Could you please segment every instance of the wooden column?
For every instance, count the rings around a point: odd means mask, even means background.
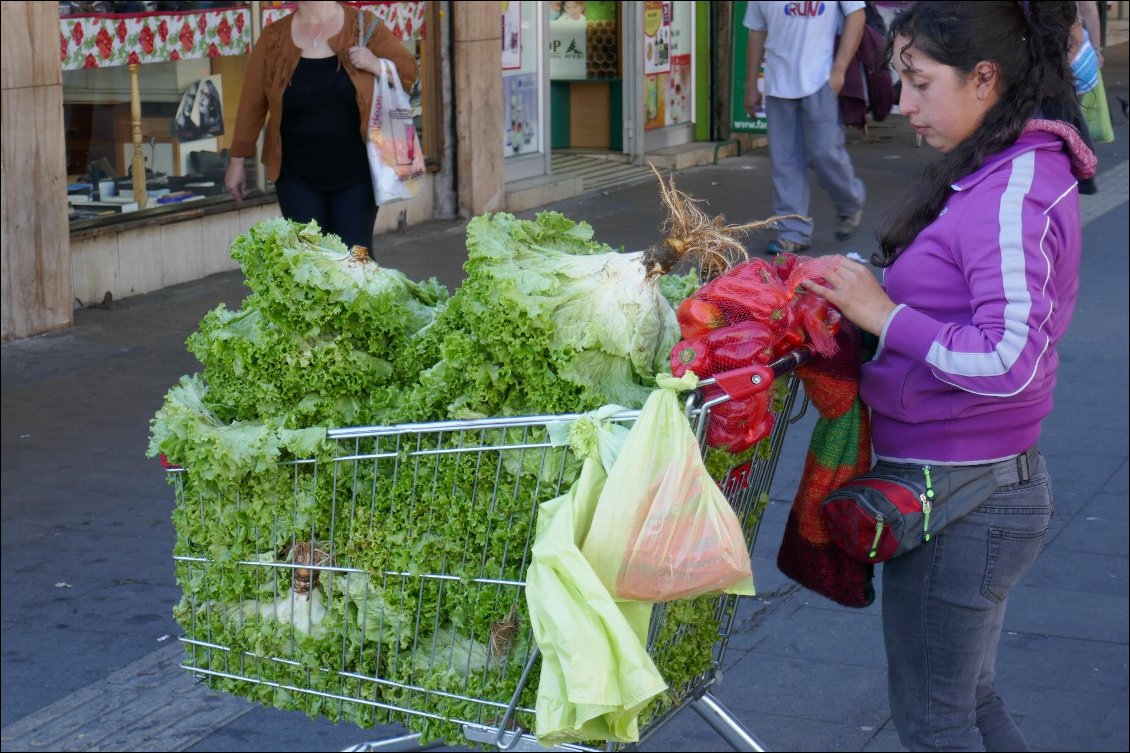
[[[147,202],[147,196],[145,162],[142,150],[142,133],[141,104],[139,90],[138,64],[129,64],[129,68],[131,84],[131,120],[133,149],[132,162],[132,188],[134,201],[138,204],[138,209],[145,209]]]
[[[130,122],[133,132],[133,200],[138,202],[138,209],[144,209],[149,197],[149,192],[146,188],[145,171],[145,155],[141,153],[141,96],[138,83],[138,63],[130,63]]]
[[[455,133],[457,148],[458,199],[460,214],[466,217],[503,209],[505,197],[505,172],[504,168],[500,6],[496,3],[453,2],[450,6],[453,16],[454,50],[453,77],[453,93],[455,108]]]
[[[0,71],[2,75],[2,192],[2,283],[0,336],[4,339],[21,338],[71,326],[73,319],[73,289],[69,239],[58,4],[53,2],[0,2]]]

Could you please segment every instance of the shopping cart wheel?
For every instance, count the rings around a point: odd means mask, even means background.
[[[763,753],[768,750],[749,730],[710,693],[704,693],[701,697],[691,702],[690,707],[696,711],[717,733],[727,741],[735,751],[752,751],[758,753]]]
[[[342,753],[375,753],[384,752],[429,750],[444,745],[444,741],[434,741],[422,747],[419,743],[420,735],[414,733],[395,737],[363,742],[343,749]]]

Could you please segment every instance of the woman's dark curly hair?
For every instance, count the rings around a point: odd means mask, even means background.
[[[1000,82],[1000,96],[975,132],[928,169],[922,179],[879,236],[880,249],[871,259],[878,266],[889,266],[926,226],[935,220],[949,198],[952,184],[979,168],[987,157],[1015,143],[1027,121],[1049,103],[1060,103],[1075,95],[1068,51],[1071,29],[1077,14],[1076,3],[1044,0],[1037,2],[918,2],[895,18],[888,29],[887,60],[903,56],[910,47],[964,75],[970,75],[978,63],[987,60],[996,66]],[[1053,109],[1063,111],[1061,103]]]

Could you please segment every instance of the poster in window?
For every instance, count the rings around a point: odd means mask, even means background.
[[[670,72],[671,40],[671,25],[672,3],[668,0],[662,1],[649,1],[644,3],[644,71],[646,75]]]
[[[182,143],[215,137],[224,134],[224,127],[222,111],[222,83],[220,75],[213,75],[198,80],[190,84],[182,95],[175,117],[175,131],[177,140]]]
[[[551,79],[586,79],[587,43],[587,27],[584,2],[570,0],[566,2],[549,2],[549,71]]]
[[[666,99],[663,93],[665,89],[667,74],[653,74],[645,77],[644,97],[645,111],[644,129],[648,130],[662,127],[666,125]]]
[[[744,101],[745,88],[747,77],[752,74],[747,70],[748,65],[746,57],[748,38],[748,30],[742,23],[734,23],[732,29],[732,49],[734,53],[731,62],[731,95],[732,109],[729,129],[734,132],[757,133],[765,133],[767,129],[767,120],[764,108],[764,63],[758,73],[757,87],[762,94],[758,110],[754,113],[745,112]],[[735,18],[744,18],[747,2],[736,2],[733,13]]]
[[[533,73],[503,75],[504,99],[504,155],[511,156],[539,151],[537,128],[538,117],[537,74]]]
[[[521,69],[522,65],[521,34],[521,2],[506,0],[501,2],[502,66],[503,70]]]
[[[610,2],[589,0],[585,5],[586,33],[587,79],[610,79],[619,77],[619,38],[617,30],[616,2]]]
[[[691,91],[691,56],[687,54],[671,56],[671,71],[666,77],[666,106],[665,123],[669,125],[691,121],[690,95]]]

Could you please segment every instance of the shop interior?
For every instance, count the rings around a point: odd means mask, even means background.
[[[293,11],[294,2],[60,2],[60,38],[63,56],[64,121],[69,214],[72,230],[133,218],[140,211],[147,215],[196,206],[231,202],[223,186],[239,99],[252,45],[252,15],[263,26]],[[426,2],[358,2],[353,4],[404,31],[402,41],[422,58],[424,49],[422,32]],[[410,93],[420,134],[426,139],[436,134],[423,123],[424,89],[419,81]],[[252,192],[271,190],[256,159],[246,159],[247,185]],[[134,175],[143,173],[144,196],[136,196]]]

